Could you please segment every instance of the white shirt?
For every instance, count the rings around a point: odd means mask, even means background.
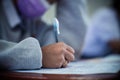
[[[92,57],[103,56],[107,54],[109,51],[110,53],[110,49],[108,45],[107,46],[107,42],[109,42],[111,40],[116,39],[120,39],[120,35],[118,21],[116,17],[116,14],[114,10],[106,8],[99,10],[94,16],[92,21],[89,27],[88,26],[87,34],[85,40],[84,46],[82,51],[82,55],[88,57]]]

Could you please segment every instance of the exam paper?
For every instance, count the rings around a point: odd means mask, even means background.
[[[50,74],[92,74],[107,73],[117,73],[120,69],[120,56],[116,56],[116,59],[115,56],[108,56],[108,57],[101,59],[103,60],[91,61],[81,61],[73,62],[69,63],[67,67],[66,68],[52,69],[43,68],[39,70],[21,71],[17,71],[20,72],[24,72],[35,73]]]

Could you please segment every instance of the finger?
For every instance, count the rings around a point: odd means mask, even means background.
[[[65,45],[67,50],[72,53],[74,54],[75,52],[75,50],[71,47],[67,45]]]
[[[67,50],[65,50],[65,59],[69,62],[74,60],[74,55]]]
[[[64,60],[62,67],[64,68],[67,67],[68,61]]]

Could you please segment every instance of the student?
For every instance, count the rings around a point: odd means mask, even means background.
[[[73,56],[74,51],[72,47],[69,46],[62,42],[54,43],[55,41],[54,36],[52,36],[52,28],[51,28],[47,26],[41,26],[45,24],[41,22],[39,18],[47,9],[47,2],[44,0],[1,0],[0,3],[0,69],[6,69],[10,70],[19,69],[39,69],[42,67],[51,68],[55,68],[66,67],[68,63],[74,59],[74,54]],[[32,36],[36,38],[34,38],[30,37]]]
[[[86,0],[56,0],[57,2],[57,15],[56,15],[60,23],[60,32],[61,30],[60,38],[59,40],[64,42],[71,46],[75,49],[75,58],[76,60],[80,59],[81,51],[81,50],[83,46],[85,36],[86,32],[86,27],[85,23],[84,18],[85,14],[84,16],[82,15],[87,13],[86,12]]]
[[[95,14],[91,23],[89,27],[88,28],[86,37],[84,45],[82,52],[82,56],[85,57],[90,58],[95,57],[99,57],[107,55],[110,53],[112,53],[112,49],[114,53],[116,48],[116,51],[119,51],[120,43],[120,1],[118,0],[113,0],[113,2],[112,6],[105,8],[101,9]]]

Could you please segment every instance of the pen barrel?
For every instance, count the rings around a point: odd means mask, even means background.
[[[57,31],[55,29],[54,32],[56,42],[59,42],[59,35]]]
[[[58,37],[60,33],[59,28],[59,20],[58,22],[57,18],[55,18],[54,21],[53,25],[55,38],[56,42],[58,42]]]

